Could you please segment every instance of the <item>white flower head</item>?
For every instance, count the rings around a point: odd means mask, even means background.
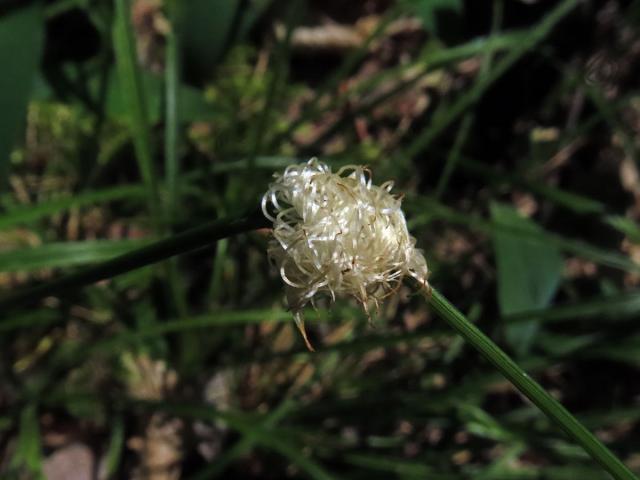
[[[327,295],[334,301],[336,297],[349,296],[356,298],[367,312],[370,302],[377,306],[378,302],[398,289],[404,277],[411,276],[427,287],[428,268],[423,253],[415,248],[415,239],[409,235],[404,215],[401,209],[401,198],[390,193],[393,185],[391,181],[378,186],[372,184],[371,173],[366,167],[353,165],[343,167],[333,174],[329,166],[313,158],[308,163],[288,166],[284,172],[274,174],[275,180],[262,198],[262,209],[265,216],[273,222],[273,236],[268,249],[269,258],[276,265],[285,284],[286,300],[309,348],[303,324],[302,309],[318,295]]]

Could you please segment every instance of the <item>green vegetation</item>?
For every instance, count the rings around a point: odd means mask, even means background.
[[[508,0],[410,0],[361,2],[164,0],[55,0],[0,4],[0,202],[0,477],[5,478],[65,478],[81,457],[104,478],[207,478],[592,479],[631,478],[640,471],[640,188],[637,163],[640,105],[634,74],[640,65],[640,1],[522,3]],[[266,261],[267,225],[256,209],[274,171],[316,155],[333,166],[368,164],[377,183],[393,178],[404,199],[409,226],[429,264],[434,294],[426,299],[407,284],[370,319],[349,298],[308,311],[307,329],[317,352],[307,351],[283,302],[282,281]],[[534,402],[520,397],[513,383]]]

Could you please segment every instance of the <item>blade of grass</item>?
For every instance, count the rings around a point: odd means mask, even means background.
[[[462,157],[458,163],[461,169],[471,174],[476,175],[484,180],[496,185],[505,184],[513,185],[527,189],[542,196],[555,204],[578,214],[599,214],[606,211],[606,206],[597,200],[554,187],[541,182],[526,179],[520,176],[502,172],[488,165],[466,157]]]
[[[432,289],[430,294],[426,295],[427,301],[440,317],[445,321],[488,361],[502,373],[512,384],[544,413],[572,439],[584,449],[597,463],[617,480],[637,480],[636,476],[605,446],[592,434],[556,400],[551,396],[490,339],[475,326],[440,293],[436,289]]]
[[[314,96],[309,105],[305,105],[304,111],[289,126],[286,131],[276,136],[269,148],[274,149],[284,140],[292,137],[293,133],[303,124],[319,113],[319,105],[324,96],[336,89],[343,80],[367,54],[371,43],[383,33],[392,21],[398,17],[400,10],[396,5],[387,13],[365,40],[356,50],[348,54],[341,64],[320,87],[315,90]]]
[[[18,249],[0,253],[0,272],[27,272],[47,268],[58,268],[74,266],[103,261],[147,244],[149,240],[97,240],[95,241],[65,242],[50,243],[35,247]]]
[[[447,187],[450,179],[459,161],[462,148],[467,139],[474,121],[474,115],[469,113],[464,116],[452,147],[447,157],[444,169],[438,181],[434,195],[436,199],[440,199]]]
[[[116,414],[111,420],[111,431],[107,451],[105,455],[105,466],[107,478],[115,478],[121,462],[125,438],[125,428],[124,421],[121,414]]]
[[[291,313],[283,310],[266,310],[234,311],[219,311],[214,314],[169,321],[144,327],[133,331],[128,331],[100,341],[91,347],[92,349],[108,351],[132,344],[146,338],[165,335],[171,333],[210,329],[218,327],[268,323],[273,322],[286,322],[292,320]]]
[[[208,297],[212,299],[214,303],[220,303],[223,296],[224,272],[229,242],[228,239],[223,239],[218,242],[215,253]]]
[[[333,480],[339,477],[328,472],[320,465],[306,456],[296,444],[293,439],[289,440],[269,429],[262,428],[260,423],[252,418],[232,412],[214,411],[211,406],[205,406],[182,404],[174,404],[167,402],[145,402],[147,408],[164,411],[169,414],[185,417],[213,421],[222,420],[235,430],[252,439],[263,448],[277,452],[316,480]],[[141,404],[143,402],[135,402]]]
[[[247,434],[232,447],[221,454],[213,463],[196,474],[189,480],[206,480],[218,477],[226,468],[230,463],[249,452],[253,447],[256,442],[255,435]],[[282,403],[267,415],[263,422],[260,423],[260,427],[266,431],[276,426],[285,416],[289,414],[295,404],[291,401],[285,399]]]
[[[88,402],[98,404],[108,401],[111,408],[129,412],[138,409],[152,412],[159,411],[175,416],[212,422],[222,421],[226,423],[232,428],[245,436],[253,439],[255,443],[268,450],[277,452],[305,472],[312,478],[319,480],[332,480],[339,477],[328,472],[319,464],[307,456],[296,443],[298,439],[289,439],[284,437],[289,433],[283,430],[276,430],[272,427],[266,428],[268,417],[242,413],[228,410],[222,411],[215,408],[211,405],[180,403],[164,401],[150,401],[119,397],[114,399],[101,397],[91,394],[62,392],[64,393],[53,393],[42,400],[45,404],[55,406],[64,406],[74,402]]]
[[[360,469],[384,472],[386,474],[391,474],[396,475],[400,478],[418,478],[440,480],[450,480],[454,479],[457,480],[460,476],[453,474],[437,474],[432,467],[427,466],[420,461],[386,457],[369,453],[350,453],[344,456],[344,461]]]
[[[27,289],[10,294],[0,298],[0,311],[5,312],[20,305],[34,302],[48,295],[55,295],[72,288],[80,287],[161,261],[176,255],[197,249],[223,238],[240,233],[268,226],[267,222],[261,212],[257,212],[250,215],[234,219],[221,219],[192,229],[125,254],[105,262]]]
[[[557,246],[562,250],[591,260],[596,263],[629,272],[640,272],[640,265],[623,255],[600,248],[584,242],[549,232],[540,227],[539,231],[529,231],[497,225],[493,225],[479,216],[456,211],[442,204],[426,198],[421,198],[420,202],[414,203],[415,199],[406,201],[407,210],[412,210],[415,214],[414,218],[409,222],[410,228],[415,228],[426,220],[430,221],[437,218],[464,226],[487,234],[492,235],[498,230],[514,234],[519,234],[524,237],[544,243],[548,242]]]
[[[0,230],[6,229],[16,226],[31,223],[50,215],[74,208],[117,200],[123,200],[144,198],[144,187],[137,185],[124,185],[107,189],[78,194],[64,198],[54,199],[33,205],[18,207],[11,209],[0,217]]]
[[[461,151],[468,138],[475,116],[473,113],[466,113],[462,120],[453,145],[449,153],[442,173],[436,186],[435,197],[440,198],[444,192],[448,184],[449,180],[456,168],[460,158]],[[492,22],[490,32],[490,38],[495,38],[499,33],[503,18],[504,5],[503,0],[494,0],[493,5]],[[477,82],[484,82],[494,60],[495,52],[489,51],[483,57]]]
[[[130,4],[128,0],[115,0],[116,13],[113,31],[114,48],[120,83],[128,110],[129,127],[131,128],[136,156],[139,170],[147,189],[148,203],[155,227],[159,228],[162,224],[160,199],[155,168],[153,163],[154,157],[151,139],[149,120],[147,116],[146,96],[138,65],[136,47],[130,16]]]
[[[38,408],[34,403],[30,403],[22,409],[20,416],[20,429],[17,447],[14,456],[11,461],[11,467],[16,468],[25,467],[26,471],[33,475],[36,478],[43,478],[42,465],[42,453],[41,438],[38,417]]]
[[[586,320],[593,319],[597,321],[605,320],[610,320],[619,321],[625,319],[632,319],[640,314],[640,293],[636,292],[609,297],[599,298],[573,304],[562,305],[551,308],[521,312],[516,314],[506,315],[502,318],[506,322],[521,322],[531,318],[535,318],[541,322],[551,322],[549,323],[568,321],[578,319],[582,322]]]
[[[266,130],[279,95],[283,81],[286,77],[288,72],[291,38],[294,27],[300,15],[300,10],[304,2],[287,3],[288,7],[285,20],[286,30],[285,37],[277,43],[274,53],[276,64],[273,75],[267,88],[266,99],[265,105],[253,129],[253,136],[249,153],[247,160],[247,168],[250,173],[253,170],[256,156],[261,152]]]
[[[167,225],[171,224],[175,218],[177,201],[179,201],[178,180],[180,173],[180,166],[178,153],[180,120],[180,79],[179,34],[181,27],[179,4],[176,0],[168,0],[167,9],[171,27],[166,37],[165,98],[165,179],[167,194]],[[174,257],[167,262],[166,271],[173,305],[178,316],[183,319],[188,315],[188,307],[184,288],[179,276],[178,265]],[[182,366],[193,365],[197,363],[197,340],[185,334],[181,340],[181,358]]]
[[[628,132],[628,129],[620,119],[620,114],[616,109],[615,104],[608,99],[599,86],[594,85],[584,84],[583,86],[587,96],[598,110],[614,132],[620,137],[623,148],[627,156],[633,158],[637,158],[637,150],[635,143],[634,135]]]
[[[29,328],[45,326],[61,321],[60,317],[55,312],[46,310],[38,310],[36,311],[14,316],[10,319],[0,323],[0,332],[6,332],[23,328]]]
[[[590,358],[614,360],[614,361],[627,364],[635,368],[640,367],[640,335],[634,335],[632,336],[626,336],[614,343],[599,346],[595,346],[586,349],[580,353],[584,356]]]
[[[45,11],[45,15],[48,19],[64,13],[70,10],[77,8],[82,8],[85,4],[84,0],[59,0],[53,3],[46,6]]]
[[[334,110],[353,98],[354,94],[360,91],[370,91],[377,83],[405,77],[391,89],[386,89],[372,99],[351,109],[324,132],[309,146],[302,151],[303,157],[318,151],[321,145],[342,129],[354,118],[360,115],[365,115],[395,96],[403,92],[420,81],[427,75],[436,69],[479,54],[495,51],[508,49],[525,37],[527,31],[495,36],[495,38],[483,39],[478,39],[456,47],[432,51],[428,50],[415,62],[382,72],[372,78],[365,80],[326,105],[326,110]],[[406,72],[412,72],[407,79]]]
[[[472,106],[493,83],[512,67],[526,53],[533,48],[546,37],[561,20],[578,4],[578,0],[565,0],[560,3],[536,26],[532,28],[526,39],[515,45],[513,49],[503,58],[468,92],[463,95],[452,105],[441,113],[437,118],[433,118],[429,125],[406,149],[403,155],[408,158],[412,158],[422,151],[427,149],[434,139],[438,136],[460,116]]]
[[[609,226],[628,236],[634,241],[640,241],[640,226],[629,218],[609,212],[609,208],[603,203],[588,197],[554,187],[544,183],[497,171],[489,166],[468,158],[461,158],[458,165],[464,170],[480,177],[496,185],[505,183],[517,185],[541,196],[554,204],[580,215],[586,215],[590,214],[597,215],[600,222]]]

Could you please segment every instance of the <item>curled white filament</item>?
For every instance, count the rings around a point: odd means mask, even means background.
[[[351,296],[357,299],[368,313],[370,303],[376,304],[398,288],[405,276],[412,276],[426,286],[428,271],[426,261],[421,251],[415,248],[415,239],[409,235],[400,198],[390,193],[393,183],[388,181],[380,186],[373,185],[370,171],[365,167],[352,165],[343,167],[336,173],[332,173],[330,167],[314,158],[304,164],[291,165],[282,173],[273,174],[275,179],[262,199],[262,208],[265,216],[273,222],[273,236],[268,249],[269,258],[277,267],[284,282],[287,302],[309,347],[303,325],[302,308],[319,295],[326,294],[333,300],[341,296]]]

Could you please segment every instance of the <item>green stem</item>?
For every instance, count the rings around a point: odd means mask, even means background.
[[[267,221],[260,211],[241,218],[231,219],[220,219],[173,236],[99,264],[59,278],[52,281],[19,291],[0,299],[0,312],[6,313],[9,309],[34,302],[46,296],[55,295],[68,290],[84,286],[134,270],[169,258],[174,256],[207,246],[216,241],[233,235],[268,226]]]
[[[148,113],[146,95],[141,72],[138,66],[138,61],[134,35],[131,24],[130,11],[130,2],[126,0],[115,0],[116,16],[113,29],[113,37],[115,57],[121,90],[128,109],[129,124],[133,138],[134,147],[139,169],[147,190],[149,208],[155,223],[154,227],[158,230],[162,223],[162,210],[154,163],[154,157]]]
[[[512,384],[568,435],[572,439],[582,447],[588,454],[617,480],[638,480],[636,476],[603,444],[591,433],[567,410],[514,362],[508,355],[474,325],[441,294],[433,288],[427,300],[436,312],[487,360],[501,372]]]

